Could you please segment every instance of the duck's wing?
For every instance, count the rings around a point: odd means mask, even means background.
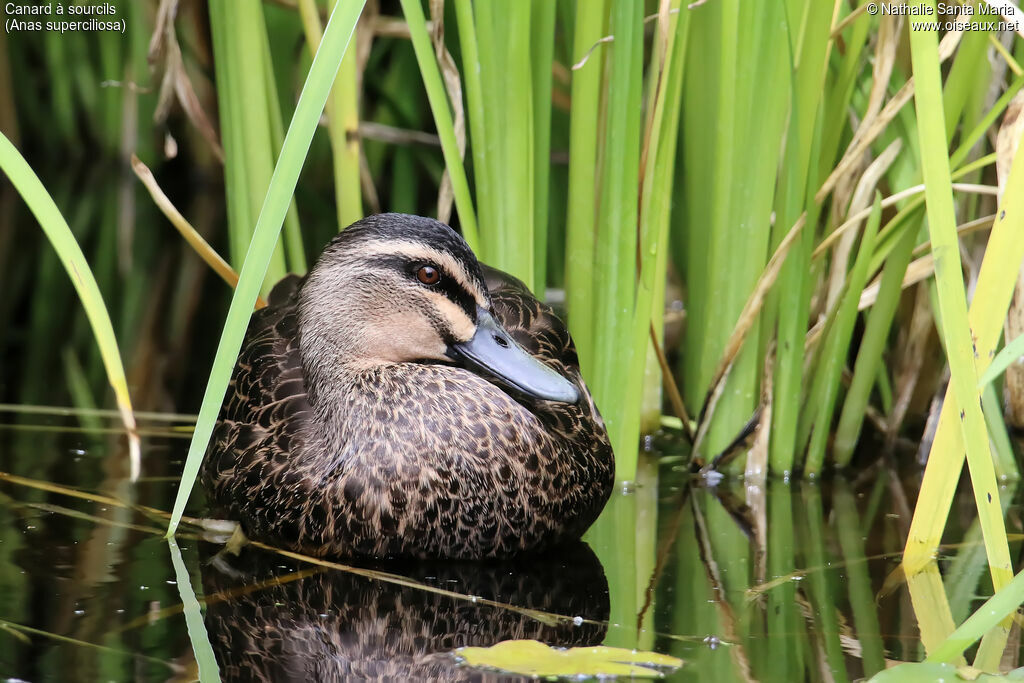
[[[492,312],[518,343],[537,358],[559,366],[570,375],[578,375],[579,371],[577,353],[567,327],[550,306],[538,300],[520,280],[500,270],[481,264],[482,272],[492,300]]]
[[[249,464],[254,459],[275,460],[275,454],[287,454],[311,417],[311,411],[302,374],[297,335],[297,293],[302,279],[292,274],[280,282],[270,293],[268,306],[256,312],[251,319],[220,413],[207,461],[213,470],[232,468]]]
[[[577,353],[567,327],[551,307],[536,299],[521,281],[499,270],[486,266],[481,267],[492,301],[492,312],[518,343],[535,357],[557,370],[580,389],[581,399],[576,405],[542,401],[531,401],[532,410],[551,432],[560,434],[565,442],[575,444],[566,451],[586,460],[582,470],[591,473],[595,481],[602,480],[606,491],[610,493],[614,474],[614,460],[610,443],[599,411],[580,371]],[[581,527],[580,534],[594,519],[590,518]],[[595,508],[595,517],[603,503]]]

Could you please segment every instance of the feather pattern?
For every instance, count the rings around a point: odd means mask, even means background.
[[[303,302],[310,278],[288,277],[274,288],[268,306],[253,315],[204,465],[203,481],[215,504],[241,523],[247,534],[309,555],[328,556],[505,557],[579,538],[594,521],[611,493],[615,465],[604,425],[582,379],[570,334],[551,308],[534,298],[520,281],[456,252],[467,271],[466,282],[483,281],[492,315],[530,355],[576,385],[582,398],[573,404],[531,398],[467,368],[430,359],[413,362],[348,362],[348,358],[303,353],[304,336],[314,323],[305,323]],[[416,309],[418,299],[411,296],[390,308]],[[438,240],[413,232],[429,249],[437,248]],[[360,244],[356,223],[348,247],[357,252]],[[431,221],[429,228],[453,234],[447,226]],[[399,225],[391,228],[408,242],[410,233]],[[378,316],[378,312],[359,310],[351,315]],[[372,287],[374,278],[357,278]]]

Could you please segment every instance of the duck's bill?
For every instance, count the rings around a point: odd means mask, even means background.
[[[449,354],[465,363],[469,369],[492,377],[533,398],[566,403],[576,403],[579,399],[579,391],[574,384],[552,369],[535,358],[519,345],[487,309],[477,308],[477,331],[469,341],[450,345]]]

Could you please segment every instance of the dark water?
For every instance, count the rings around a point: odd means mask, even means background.
[[[345,569],[313,565],[252,546],[233,556],[186,525],[173,548],[162,537],[189,436],[165,421],[144,423],[142,479],[130,484],[124,445],[111,419],[0,413],[0,536],[0,676],[29,681],[193,680],[212,652],[224,680],[514,680],[457,664],[451,651],[465,645],[488,646],[505,639],[530,638],[561,646],[605,644],[671,654],[685,661],[669,680],[844,681],[868,677],[894,661],[921,660],[920,622],[904,583],[882,587],[898,563],[916,493],[916,476],[899,478],[880,465],[852,481],[792,486],[771,481],[765,488],[731,484],[712,489],[691,485],[672,452],[645,456],[637,484],[630,493],[616,496],[584,544],[548,555],[499,564],[430,562]],[[955,501],[940,565],[950,613],[959,624],[991,589],[970,494]],[[1022,532],[1019,502],[1010,488],[1003,490],[1011,534]],[[1004,669],[1017,665],[1020,634],[1014,631]],[[203,502],[197,493],[187,514],[201,516]],[[1010,547],[1016,559],[1020,550],[1019,536]]]

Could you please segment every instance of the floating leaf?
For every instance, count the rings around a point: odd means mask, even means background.
[[[604,646],[578,647],[567,649],[550,647],[536,640],[507,640],[488,648],[466,647],[457,649],[455,653],[466,665],[495,669],[524,675],[544,677],[557,676],[627,676],[647,678],[659,678],[665,675],[664,669],[673,670],[682,666],[683,661],[674,657],[656,653]]]
[[[950,664],[931,662],[915,662],[901,664],[883,671],[871,678],[869,683],[932,683],[936,681],[951,681],[965,680],[986,682],[993,681],[1017,681],[1024,680],[1024,668],[1014,670],[1002,675],[996,675],[981,673],[971,667],[957,667]]]

